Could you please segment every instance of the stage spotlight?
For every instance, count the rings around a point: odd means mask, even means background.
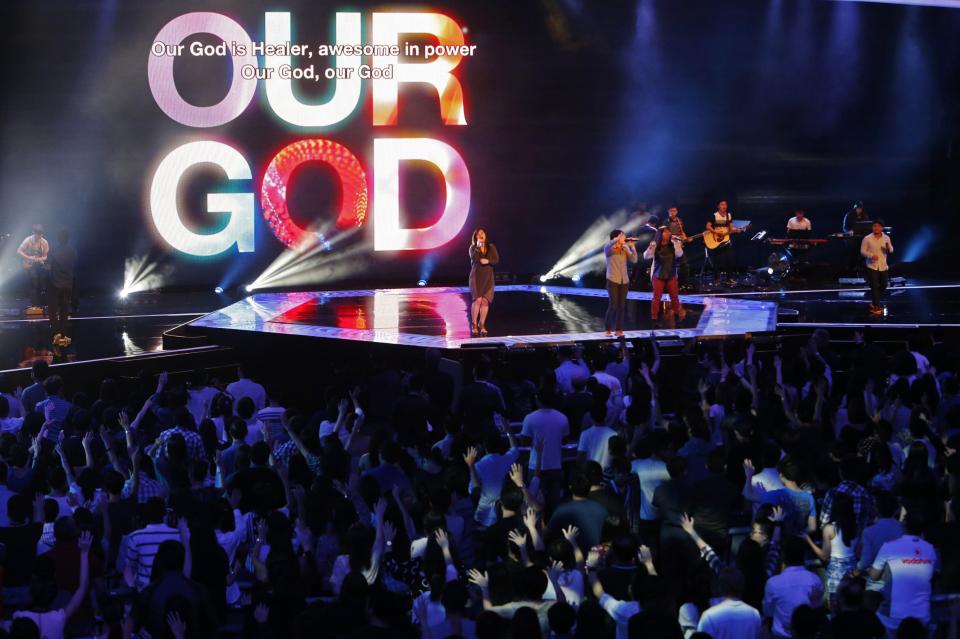
[[[418,279],[417,285],[420,287],[424,287],[427,285],[427,281],[424,279],[420,279],[419,281]]]
[[[543,283],[547,282],[549,278],[548,277],[547,275],[542,275],[539,277],[539,281],[542,283]]]
[[[575,283],[579,283],[581,280],[581,274],[579,273],[575,273],[571,278],[571,280]]]
[[[223,287],[219,286],[217,286],[216,288],[215,286],[214,292],[219,295],[222,294],[223,294],[224,290]]]
[[[126,299],[129,295],[129,291],[125,288],[124,289],[120,289],[117,294],[118,298],[122,300]]]
[[[248,293],[249,293],[253,292],[254,288],[253,284],[248,284],[244,286],[244,291]]]
[[[768,275],[773,275],[774,271],[775,270],[771,267],[767,267],[766,271]]]

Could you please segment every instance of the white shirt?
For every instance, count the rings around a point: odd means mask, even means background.
[[[874,234],[867,235],[862,239],[860,252],[866,261],[866,267],[872,270],[881,271],[888,271],[887,254],[893,252],[891,241],[888,235],[882,233],[878,239]],[[887,247],[887,252],[882,251],[882,247]],[[869,259],[873,257],[877,258],[875,262]]]
[[[819,577],[801,566],[788,566],[780,574],[770,578],[766,583],[763,602],[764,615],[773,619],[773,633],[779,637],[791,637],[791,618],[795,609],[801,605],[820,606],[824,593],[823,584]]]
[[[787,230],[812,230],[812,225],[810,219],[805,217],[805,218],[801,220],[795,216],[789,219],[786,226]]]
[[[781,489],[785,487],[780,478],[776,468],[763,468],[760,472],[755,474],[751,479],[751,485],[756,491],[758,488],[763,492],[768,492]]]
[[[936,561],[936,554],[932,545],[920,538],[912,535],[905,535],[897,539],[883,543],[872,566],[873,570],[884,570],[884,578],[886,599],[878,615],[887,628],[895,631],[903,619],[909,616],[916,617],[925,624],[929,623],[930,613],[931,585]]]
[[[213,400],[220,392],[217,388],[210,386],[206,386],[195,390],[192,389],[187,392],[189,397],[187,405],[188,410],[195,420],[197,425],[208,415],[210,406]]]
[[[481,484],[481,492],[474,520],[484,526],[490,526],[497,522],[495,504],[499,500],[503,484],[506,479],[511,467],[519,459],[519,451],[511,448],[506,454],[488,454],[476,462],[474,470]],[[475,488],[471,481],[471,491]]]
[[[664,481],[670,478],[664,461],[652,458],[637,459],[632,462],[631,472],[637,474],[640,484],[640,519],[648,521],[658,518],[657,510],[652,504],[655,489]]]
[[[759,639],[761,635],[761,618],[759,612],[754,608],[739,600],[727,599],[705,611],[701,617],[698,626],[698,631],[708,633],[715,639]]]
[[[20,430],[24,419],[20,417],[8,417],[6,418],[0,418],[0,432],[10,432],[14,433]]]
[[[555,369],[555,373],[558,385],[564,393],[568,394],[573,393],[573,381],[585,382],[590,376],[590,370],[581,358],[578,360],[567,360],[563,362]]]
[[[569,423],[567,417],[562,413],[552,408],[543,408],[532,412],[525,417],[522,426],[521,435],[530,438],[535,442],[538,436],[543,437],[543,458],[541,466],[542,471],[561,469],[562,441],[569,433]],[[538,454],[532,447],[530,454],[529,468],[533,470],[536,466]]]
[[[610,463],[610,459],[608,443],[610,438],[617,435],[616,431],[604,425],[595,425],[583,431],[580,436],[577,452],[585,453],[586,460],[595,461],[605,469],[609,467]]]
[[[610,399],[607,405],[616,405],[621,402],[622,392],[622,386],[619,380],[614,376],[602,371],[596,371],[593,375],[597,382],[607,387],[610,391]]]
[[[601,606],[616,623],[616,639],[628,639],[629,635],[628,630],[629,620],[635,615],[640,613],[641,609],[639,603],[632,601],[624,601],[618,600],[608,594],[604,593],[598,601]]]
[[[0,393],[2,395],[7,399],[9,410],[8,417],[11,418],[23,417],[24,413],[21,401],[13,395],[8,393]]]
[[[33,621],[37,626],[39,630],[41,639],[63,639],[64,635],[65,625],[67,621],[66,610],[60,609],[43,612],[19,611],[13,613],[13,619],[22,618],[27,618]]]
[[[249,397],[253,400],[256,410],[258,411],[266,406],[266,393],[263,386],[247,378],[243,378],[228,385],[226,390],[234,399],[234,411],[239,400],[245,397]]]

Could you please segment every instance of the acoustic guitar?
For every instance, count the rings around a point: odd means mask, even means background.
[[[713,231],[706,230],[702,234],[705,246],[712,251],[727,245],[731,242],[731,235],[744,232],[752,226],[751,222],[747,220],[733,220],[730,225],[726,226],[715,227]]]

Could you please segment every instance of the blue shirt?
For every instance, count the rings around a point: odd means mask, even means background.
[[[864,571],[872,565],[881,546],[885,543],[900,538],[903,534],[902,524],[894,518],[878,518],[874,524],[865,528],[862,535],[861,555],[857,567]]]
[[[21,397],[21,402],[27,413],[34,412],[37,404],[47,398],[42,383],[35,383],[23,390]]]

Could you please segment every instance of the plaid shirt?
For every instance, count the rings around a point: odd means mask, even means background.
[[[288,441],[274,448],[273,455],[275,463],[280,466],[288,466],[293,457],[300,452],[296,445],[293,441]],[[306,463],[311,472],[318,476],[322,474],[322,468],[319,456],[310,453],[305,456]]]
[[[150,477],[141,470],[137,498],[137,502],[141,504],[146,503],[151,497],[159,497],[163,498],[165,495],[165,490],[162,483]],[[125,499],[130,497],[133,487],[133,478],[126,480],[121,493],[121,498]]]
[[[194,431],[186,430],[178,426],[162,431],[153,452],[154,459],[160,456],[167,457],[167,449],[169,441],[175,434],[179,434],[183,436],[186,446],[187,454],[190,459],[201,461],[206,459],[205,451],[202,439],[199,434]]]
[[[832,522],[832,506],[836,494],[845,494],[851,497],[858,527],[862,531],[876,519],[876,505],[874,497],[867,489],[852,481],[844,480],[837,486],[827,492],[824,498],[820,513],[819,524],[821,528]]]

